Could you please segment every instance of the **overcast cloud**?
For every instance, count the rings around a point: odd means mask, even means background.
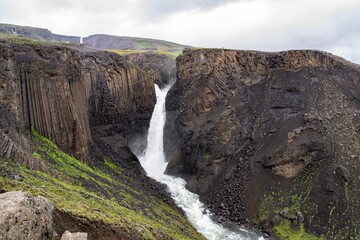
[[[101,33],[124,36],[135,36],[162,39],[189,45],[201,47],[220,47],[239,49],[251,49],[271,51],[294,49],[318,49],[325,50],[344,57],[350,60],[360,63],[360,0],[229,0],[225,1],[211,0],[115,0],[74,0],[55,1],[47,0],[0,0],[0,22],[47,28],[55,33],[71,35],[87,36],[92,34]]]

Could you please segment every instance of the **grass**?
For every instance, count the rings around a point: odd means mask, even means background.
[[[151,53],[163,55],[174,59],[181,54],[182,50],[173,51],[159,50],[125,50],[112,49],[108,50],[108,51],[119,54],[120,55],[124,55],[144,53],[151,52]]]
[[[5,176],[0,176],[0,189],[7,191],[21,190],[30,192],[35,195],[41,195],[51,200],[59,210],[70,213],[76,216],[118,227],[126,234],[130,234],[135,231],[142,239],[157,239],[161,238],[184,239],[204,239],[201,235],[190,225],[182,214],[171,207],[161,199],[151,195],[147,196],[138,189],[133,189],[120,181],[116,176],[123,173],[124,169],[117,166],[109,157],[104,157],[104,167],[108,168],[108,172],[86,165],[75,158],[61,151],[55,144],[33,130],[32,137],[37,146],[32,156],[42,159],[52,169],[51,173],[40,171],[31,170],[23,166],[17,165],[10,160],[0,159],[0,170],[8,172],[18,172],[23,180],[17,181]]]

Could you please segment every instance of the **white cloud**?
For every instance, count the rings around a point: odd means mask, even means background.
[[[256,0],[229,0],[225,1],[213,0],[209,1],[201,0],[186,1],[164,0],[145,0],[99,1],[87,0],[69,1],[30,0],[24,1],[17,0],[5,1],[1,0],[0,5],[0,21],[22,25],[29,25],[47,28],[56,33],[85,36],[96,33],[157,38],[200,47],[218,47],[265,50],[270,51],[307,48],[327,50],[341,55],[354,61],[360,61],[360,57],[358,40],[360,36],[360,1],[356,0]]]

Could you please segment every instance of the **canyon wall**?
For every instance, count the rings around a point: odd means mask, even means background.
[[[131,128],[136,132],[140,127],[146,128],[146,122],[149,122],[156,99],[152,81],[145,73],[116,54],[105,52],[98,52],[84,48],[74,48],[58,45],[44,44],[40,42],[30,42],[24,39],[12,41],[4,40],[0,41],[1,65],[4,70],[1,76],[2,99],[1,104],[1,129],[21,145],[19,138],[21,132],[35,130],[57,144],[64,150],[72,153],[84,160],[89,159],[89,148],[93,142],[90,128],[100,125],[115,124],[124,124],[124,129]],[[137,120],[142,118],[144,122]],[[20,45],[18,41],[23,41]]]
[[[169,92],[166,103],[167,117],[165,129],[165,149],[168,162],[167,173],[184,177],[187,181],[187,189],[200,194],[201,198],[220,219],[244,223],[249,221],[260,225],[265,231],[274,232],[280,237],[284,237],[282,230],[291,227],[295,232],[304,229],[310,234],[331,239],[354,237],[359,235],[360,224],[359,220],[360,174],[360,138],[360,73],[359,66],[327,53],[318,51],[290,51],[274,53],[217,49],[199,49],[197,50],[185,50],[177,60],[177,81]]]

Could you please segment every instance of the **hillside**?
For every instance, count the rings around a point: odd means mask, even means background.
[[[46,29],[33,27],[23,26],[14,25],[10,24],[6,24],[0,23],[0,34],[7,34],[16,35],[36,40],[47,41],[56,41],[61,42],[76,43],[80,44],[80,37],[76,36],[70,36],[55,34],[50,31],[51,30]]]
[[[133,50],[135,50],[138,52],[151,51],[166,54],[172,56],[177,55],[187,46],[179,44],[161,40],[134,37],[116,36],[101,34],[96,34],[83,38],[83,43],[88,44],[95,48],[106,50],[124,50],[120,53],[125,54],[130,53],[134,53]]]

